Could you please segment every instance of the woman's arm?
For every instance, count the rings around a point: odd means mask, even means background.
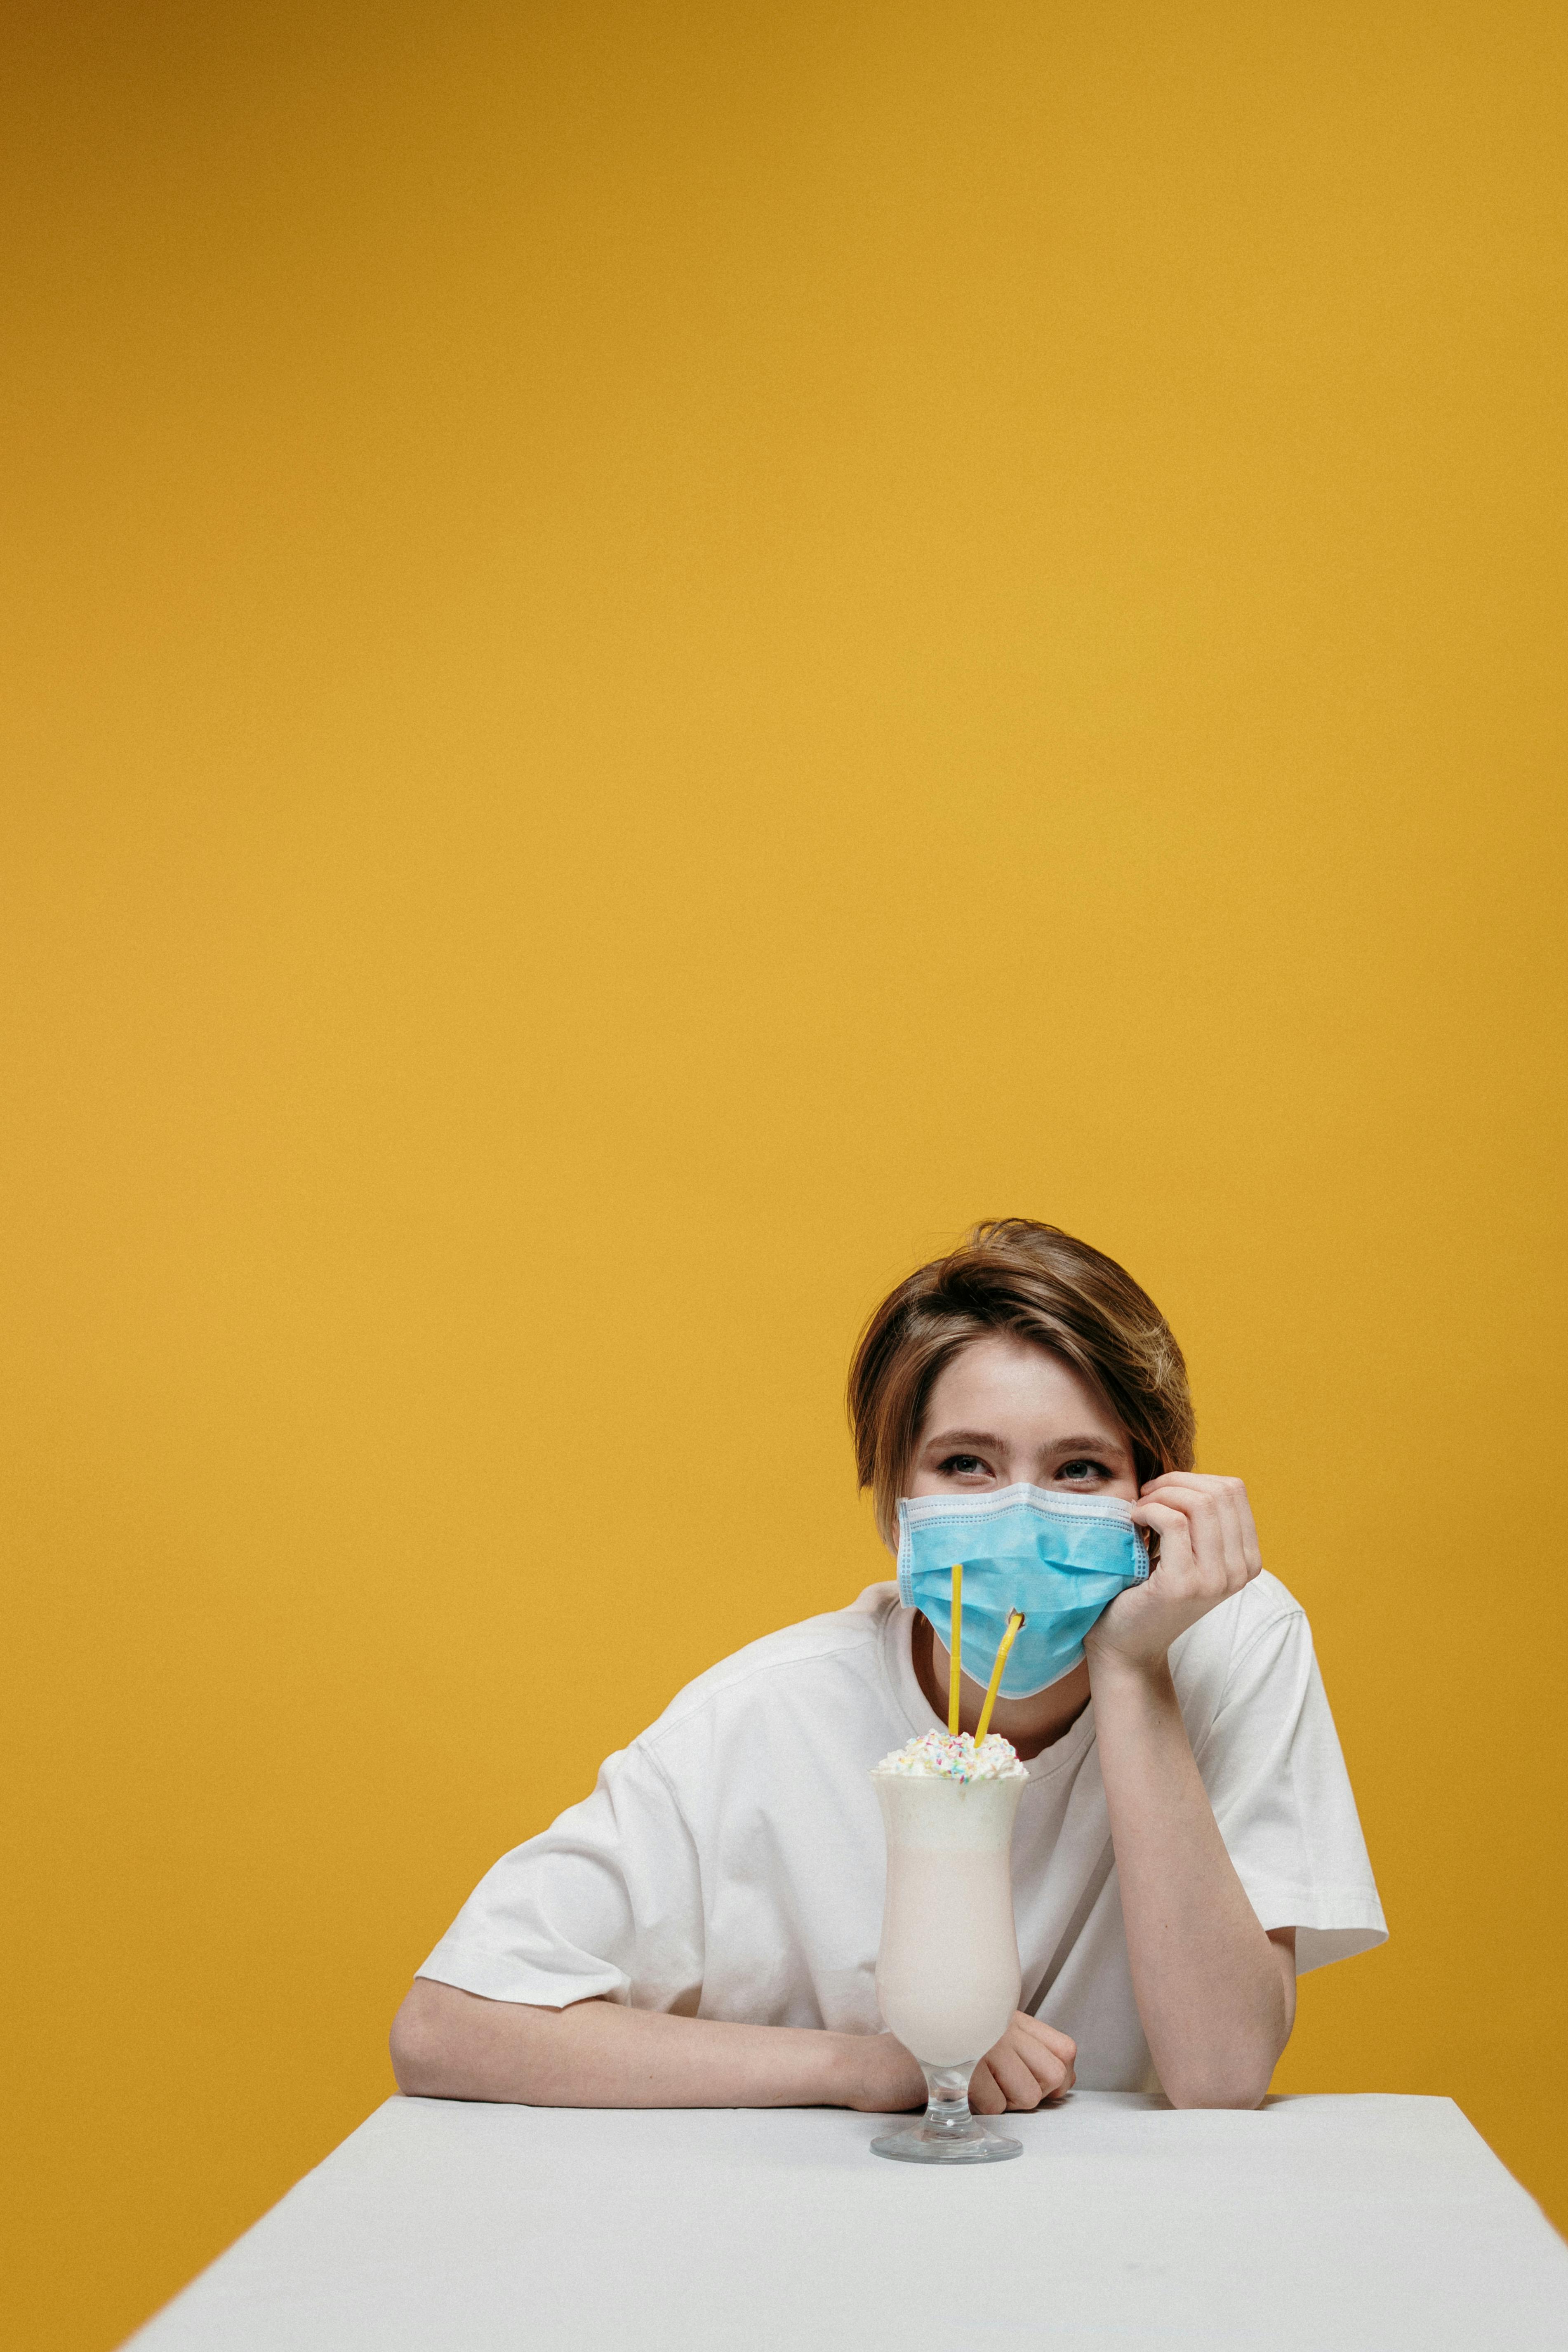
[[[1167,1664],[1150,1671],[1110,1665],[1091,1670],[1102,1773],[1107,1793],[1134,1993],[1155,2067],[1167,2095],[1176,2106],[1254,2107],[1260,2103],[1292,2029],[1295,2006],[1294,1929],[1265,1933],[1228,1857],[1193,1756]]]
[[[1149,1580],[1111,1604],[1086,1644],[1134,1992],[1155,2067],[1168,2096],[1177,2106],[1257,2106],[1294,2024],[1294,1930],[1264,1931],[1228,1857],[1188,1741],[1168,1663],[1170,1641],[1259,1571],[1261,1561],[1242,1483],[1174,1473],[1146,1486],[1134,1515],[1160,1536],[1160,1563]]]
[[[590,1999],[559,2011],[481,1998],[434,1979],[418,1979],[399,2011],[390,2036],[394,2070],[400,2090],[410,2095],[579,2106],[744,2106],[834,2105],[872,2113],[897,2113],[924,2105],[925,2086],[919,2064],[890,2034],[855,2034],[697,2020]],[[976,2113],[1033,2107],[1073,2085],[1076,2050],[1071,2039],[1020,2012],[975,2073],[970,2095]]]
[[[559,2011],[479,1997],[436,1980],[417,1979],[392,2026],[391,2051],[398,2088],[411,2095],[573,2106],[748,2106],[834,2105],[874,2112],[898,2112],[924,2103],[924,2084],[918,2064],[890,2035],[843,2033],[691,2019],[591,1998]]]

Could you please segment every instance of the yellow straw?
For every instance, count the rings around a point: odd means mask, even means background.
[[[952,1569],[952,1614],[950,1658],[949,1732],[954,1738],[959,1735],[961,1697],[960,1664],[962,1643],[962,1611],[963,1567],[955,1562]]]
[[[1001,1679],[1007,1657],[1017,1633],[1026,1622],[1025,1614],[1015,1610],[1011,1614],[994,1662],[974,1738],[977,1747],[986,1737]]]

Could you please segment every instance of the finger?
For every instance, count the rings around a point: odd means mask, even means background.
[[[1262,1570],[1261,1552],[1244,1481],[1228,1477],[1213,1480],[1212,1486],[1225,1529],[1225,1555],[1227,1580],[1230,1591],[1238,1591]]]
[[[1035,2084],[1035,2104],[1041,2097],[1055,2097],[1069,2085],[1074,2071],[1071,2063],[1037,2040],[1024,2042],[1021,2038],[1016,2045],[1020,2061],[1026,2066]]]
[[[1040,2104],[1045,2089],[1033,2066],[1027,2063],[1018,2048],[1008,2036],[989,2053],[985,2062],[1008,2106],[1030,2112]],[[1041,2062],[1055,2067],[1057,2062],[1048,2059]]]
[[[1076,2044],[1072,2038],[1041,2020],[1025,2011],[1017,2011],[1015,2015],[1010,2030],[1021,2035],[1035,2037],[1042,2041],[1050,2051],[1070,2067],[1076,2060]]]
[[[1245,1482],[1238,1478],[1190,1472],[1167,1473],[1143,1486],[1140,1496],[1152,1497],[1180,1507],[1185,1497],[1194,1501],[1208,1492],[1217,1496],[1224,1516],[1227,1568],[1235,1589],[1257,1576],[1262,1569],[1261,1549]]]
[[[1247,1580],[1241,1529],[1227,1480],[1205,1477],[1194,1503],[1194,1550],[1211,1589],[1227,1593],[1238,1591]]]
[[[1186,1523],[1194,1579],[1186,1589],[1195,1597],[1216,1600],[1237,1589],[1247,1580],[1239,1537],[1221,1480],[1192,1478],[1172,1483],[1161,1496],[1163,1507],[1179,1511]]]
[[[1196,1488],[1219,1487],[1246,1491],[1246,1481],[1229,1474],[1205,1473],[1194,1468],[1163,1472],[1142,1483],[1139,1492],[1143,1495],[1157,1494],[1162,1488],[1186,1486]]]
[[[1194,1507],[1194,1553],[1207,1590],[1226,1594],[1239,1588],[1245,1578],[1238,1537],[1223,1489],[1216,1485],[1206,1486]]]
[[[1022,2013],[1016,2018],[1010,2034],[1047,2096],[1053,2096],[1070,2086],[1075,2075],[1076,2047],[1070,2038]]]
[[[1261,1572],[1262,1563],[1260,1544],[1251,1507],[1245,1482],[1238,1478],[1226,1480],[1240,1527],[1243,1552],[1248,1580]]]
[[[1006,2101],[994,2078],[988,2060],[983,2060],[975,2068],[969,2085],[969,2103],[973,2113],[985,2115],[1000,2114],[1005,2110]]]
[[[1158,1565],[1151,1570],[1151,1581],[1157,1581],[1163,1592],[1181,1598],[1188,1591],[1194,1570],[1192,1532],[1186,1514],[1164,1503],[1149,1500],[1131,1506],[1132,1521],[1160,1537],[1160,1556]]]
[[[1241,1482],[1226,1480],[1221,1484],[1220,1500],[1226,1528],[1226,1552],[1227,1574],[1232,1591],[1239,1591],[1257,1571],[1248,1564],[1248,1515],[1244,1516],[1244,1489],[1237,1499]]]

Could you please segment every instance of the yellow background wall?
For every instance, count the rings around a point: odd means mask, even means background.
[[[972,0],[970,5],[166,5],[137,9],[26,0],[5,29],[7,604],[4,906],[7,1796],[7,2110],[17,2342],[106,2347],[221,2247],[390,2090],[384,2032],[411,1971],[492,1857],[546,1821],[692,1672],[770,1626],[845,1601],[880,1570],[840,1423],[847,1350],[880,1290],[979,1213],[1044,1213],[1122,1256],[1168,1308],[1194,1363],[1205,1465],[1249,1476],[1270,1562],[1309,1606],[1394,1931],[1387,1951],[1310,1979],[1280,2086],[1450,2092],[1559,2219],[1568,2219],[1557,1965],[1568,1923],[1563,1876],[1561,860],[1565,18],[1560,7]]]

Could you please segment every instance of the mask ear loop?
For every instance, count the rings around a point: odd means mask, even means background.
[[[1157,1528],[1144,1528],[1142,1532],[1144,1538],[1150,1574],[1153,1573],[1159,1563],[1161,1548],[1161,1538]],[[1161,1475],[1171,1465],[1162,1461],[1157,1467]]]

